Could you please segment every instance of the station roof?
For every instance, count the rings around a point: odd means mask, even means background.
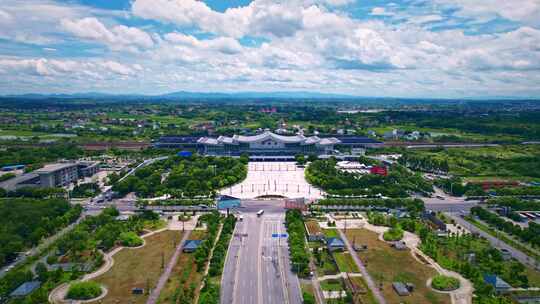
[[[215,145],[230,144],[235,145],[243,143],[254,143],[263,141],[268,140],[273,140],[277,142],[286,143],[296,143],[304,145],[314,144],[325,145],[337,144],[341,142],[338,139],[333,137],[329,138],[320,138],[316,136],[308,137],[301,135],[288,136],[280,135],[274,133],[269,131],[264,131],[266,132],[256,135],[252,136],[234,135],[233,137],[221,136],[216,139],[216,138],[203,137],[198,140],[198,143],[210,145]]]

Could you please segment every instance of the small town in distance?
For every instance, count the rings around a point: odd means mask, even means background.
[[[484,105],[439,110],[437,105],[426,104],[417,109],[405,108],[397,113],[394,108],[341,105],[335,107],[262,105],[216,107],[223,115],[241,110],[243,114],[234,120],[212,119],[205,115],[208,104],[184,106],[172,104],[152,106],[160,118],[152,118],[143,112],[147,105],[118,106],[96,117],[72,107],[50,108],[50,115],[33,114],[33,120],[42,126],[40,131],[30,130],[17,118],[21,110],[15,105],[3,111],[3,134],[2,144],[0,198],[3,225],[1,255],[2,302],[11,303],[203,303],[532,303],[540,286],[537,240],[540,219],[538,163],[539,147],[530,134],[493,135],[486,127],[471,131],[458,128],[443,136],[436,128],[401,126],[405,115],[422,115],[417,124],[459,111],[487,126],[493,121],[509,125],[514,120],[496,113],[485,116]],[[64,131],[72,136],[55,138],[59,128],[48,130],[49,119],[62,119]],[[195,118],[186,127],[169,122],[182,119],[184,112]],[[303,118],[288,122],[300,112]],[[111,135],[120,130],[129,136]],[[463,119],[454,118],[458,127]],[[114,118],[130,115],[134,118]]]
[[[540,0],[431,0],[0,0],[0,304],[540,304]]]

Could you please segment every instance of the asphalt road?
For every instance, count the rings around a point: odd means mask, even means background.
[[[222,279],[221,298],[221,303],[246,304],[281,304],[285,303],[296,304],[302,303],[300,287],[298,278],[291,270],[290,262],[288,254],[288,245],[286,237],[280,237],[287,232],[284,223],[284,216],[283,201],[246,201],[240,211],[243,215],[243,221],[237,223],[234,235],[230,245]],[[261,209],[266,211],[260,218],[255,214]]]
[[[471,200],[469,201],[465,200],[464,197],[457,197],[451,196],[447,194],[437,187],[434,187],[435,192],[432,197],[426,198],[421,198],[424,202],[426,209],[434,211],[447,212],[459,212],[464,211],[468,214],[470,209],[478,204],[478,201]]]
[[[460,225],[464,227],[473,233],[477,233],[481,236],[487,239],[493,247],[501,249],[506,249],[511,253],[512,257],[522,263],[530,266],[534,268],[536,267],[534,260],[534,258],[529,258],[526,254],[519,250],[518,250],[486,232],[478,228],[456,214],[450,213],[446,213]]]

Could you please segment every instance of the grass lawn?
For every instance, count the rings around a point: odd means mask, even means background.
[[[351,255],[347,252],[337,252],[335,253],[334,254],[334,258],[338,266],[340,272],[355,273],[356,273],[360,272],[358,268]]]
[[[184,298],[191,300],[191,303],[195,299],[195,295],[199,292],[199,287],[203,278],[202,273],[197,272],[193,253],[182,253],[177,263],[173,269],[172,273],[167,283],[163,289],[158,300],[158,303],[176,303],[177,298],[180,297],[182,292]],[[192,232],[190,239],[204,239],[206,235],[205,231],[196,230]]]
[[[528,278],[530,287],[531,286],[536,287],[540,286],[540,272],[537,271],[530,267],[527,267],[526,265],[526,270],[525,272]]]
[[[324,291],[335,291],[346,290],[345,284],[342,279],[329,279],[320,282],[321,289]]]
[[[304,296],[304,298],[308,297],[314,299],[315,299],[315,292],[313,286],[309,283],[302,283],[300,284],[302,293]]]
[[[305,224],[307,228],[309,234],[313,234],[313,235],[317,234],[322,233],[322,229],[320,227],[318,222],[314,220],[308,220],[310,221],[306,221]]]
[[[370,290],[362,277],[351,277],[350,280],[353,286],[359,291],[358,295],[360,298],[360,303],[369,304],[378,304],[378,303],[373,294],[371,290]]]
[[[99,302],[104,304],[123,303],[145,303],[147,299],[148,295],[132,295],[131,290],[136,287],[142,288],[146,291],[148,287],[153,288],[162,272],[162,253],[166,265],[174,251],[174,240],[177,244],[181,239],[181,232],[168,230],[158,233],[146,238],[146,245],[138,249],[124,249],[114,256],[114,265],[108,272],[93,280],[106,286],[108,290],[108,295]]]
[[[337,274],[339,272],[335,262],[334,261],[332,257],[327,251],[326,249],[320,251],[320,264],[315,255],[315,262],[317,269],[317,276],[333,275]]]
[[[323,232],[326,238],[337,237],[339,237],[339,233],[338,233],[337,229],[324,229]]]
[[[144,225],[144,229],[147,229],[153,231],[161,229],[166,227],[167,225],[167,221],[160,219],[161,220],[153,221],[145,221],[143,225]]]
[[[377,284],[383,282],[383,295],[389,303],[399,303],[403,302],[412,303],[419,303],[446,304],[451,302],[448,295],[436,293],[426,287],[426,281],[437,274],[434,269],[426,265],[420,263],[412,257],[409,251],[398,251],[392,248],[385,242],[379,241],[376,233],[363,229],[351,229],[347,231],[347,237],[351,239],[355,238],[368,246],[368,250],[363,252],[358,253],[361,260],[366,264],[368,271]],[[416,287],[415,291],[409,296],[405,297],[399,297],[393,289],[391,283],[395,281],[401,281],[407,283],[413,283]]]

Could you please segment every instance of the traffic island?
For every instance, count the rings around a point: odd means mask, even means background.
[[[429,286],[434,290],[440,292],[451,292],[456,290],[460,288],[460,283],[459,279],[453,277],[442,275],[437,275],[428,281],[428,286]]]
[[[78,282],[74,282],[70,284],[64,299],[66,302],[75,301],[82,303],[88,303],[92,302],[97,301],[103,298],[107,295],[107,289],[102,285],[92,281],[88,281],[84,282],[80,281]]]

